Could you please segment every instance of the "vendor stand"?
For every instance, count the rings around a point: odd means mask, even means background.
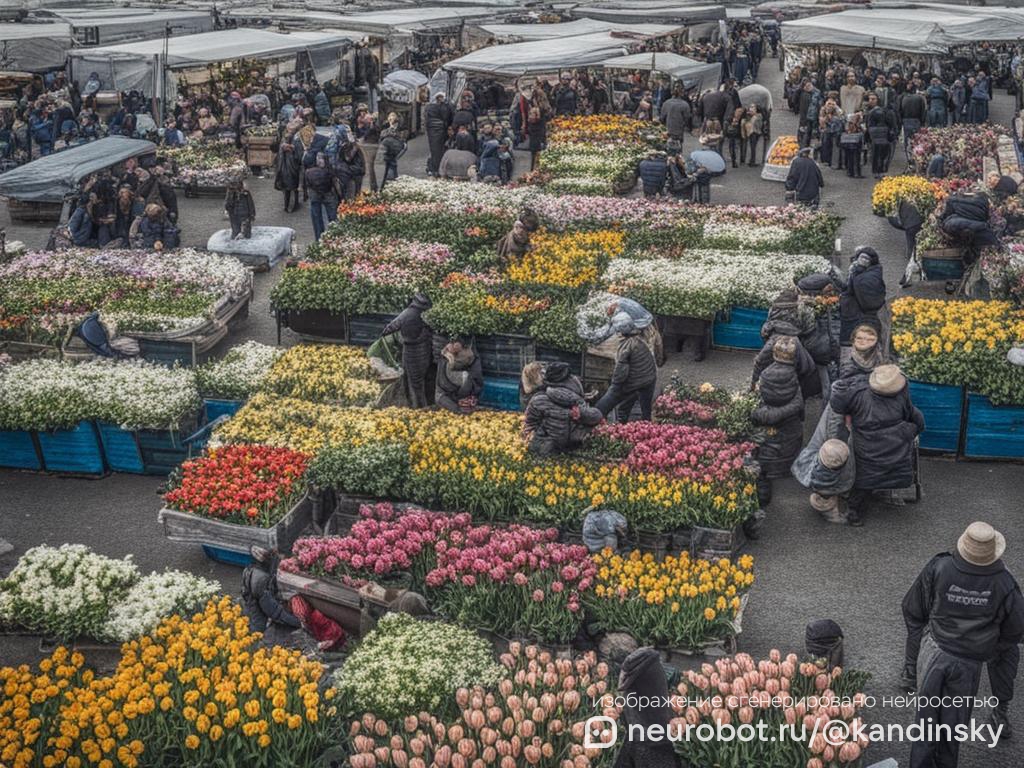
[[[51,71],[64,67],[67,50],[73,45],[70,25],[62,23],[42,24],[4,23],[0,25],[0,70],[19,70],[30,73]]]
[[[417,134],[422,130],[420,105],[427,99],[426,87],[429,79],[421,73],[414,70],[398,70],[387,75],[384,79],[379,111],[382,118],[393,112],[399,117],[399,130],[403,131],[409,139]]]
[[[601,67],[610,71],[640,71],[667,76],[673,84],[680,83],[685,90],[695,89],[699,93],[709,89],[717,89],[721,79],[721,64],[717,62],[705,63],[669,52],[650,52],[633,54],[609,59],[601,62]],[[613,80],[613,103],[620,104],[628,95],[628,89],[625,93],[618,89],[618,85],[626,85],[622,80]]]
[[[76,193],[80,181],[88,175],[117,165],[125,160],[155,153],[157,148],[152,142],[117,136],[111,136],[43,157],[0,175],[0,197],[6,199],[11,220],[26,222],[57,222],[61,219],[63,203]]]

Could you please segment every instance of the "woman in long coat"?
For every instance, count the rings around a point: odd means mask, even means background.
[[[383,329],[381,336],[386,336],[399,332],[402,344],[402,365],[408,386],[410,407],[415,408],[424,408],[428,406],[426,391],[426,375],[431,363],[432,352],[433,330],[423,321],[422,314],[433,305],[425,294],[417,294],[406,308]]]
[[[277,166],[274,187],[284,193],[284,209],[286,213],[296,210],[299,205],[299,189],[302,181],[303,171],[302,159],[304,154],[304,146],[298,135],[298,130],[301,126],[301,122],[293,122],[288,124],[280,143],[277,155]]]

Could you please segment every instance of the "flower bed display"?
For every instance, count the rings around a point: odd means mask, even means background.
[[[163,149],[162,154],[167,157],[174,172],[171,181],[177,186],[224,187],[231,181],[249,176],[249,169],[241,152],[236,148],[233,141],[209,140],[205,141],[194,141],[184,146]]]
[[[195,368],[196,385],[203,398],[230,401],[243,401],[260,389],[267,373],[278,358],[283,354],[284,350],[254,341],[249,341],[228,350],[220,359]]]
[[[924,127],[914,133],[910,145],[911,159],[918,172],[924,173],[931,159],[937,154],[943,154],[946,178],[979,179],[983,176],[985,157],[996,158],[1000,136],[1008,135],[1008,131],[1001,126],[991,125],[957,124],[941,128]]]
[[[1006,356],[1011,347],[1024,341],[1024,311],[1005,301],[953,301],[901,298],[892,303],[893,332],[892,343],[904,371],[909,377],[925,382],[968,387],[970,391],[987,396],[997,405],[1024,405],[1024,370],[1008,362]]]
[[[244,765],[259,768],[304,768],[315,764],[326,747],[338,738],[332,727],[336,709],[330,704],[336,692],[317,688],[324,668],[295,650],[259,647],[260,633],[252,633],[240,607],[224,597],[189,619],[175,615],[163,621],[149,634],[122,647],[120,660],[112,675],[100,678],[84,668],[83,655],[58,648],[38,669],[0,667],[0,686],[23,688],[27,703],[10,711],[10,727],[0,730],[0,760],[13,764],[79,766],[116,764],[128,767],[155,765]]]
[[[609,668],[591,652],[574,659],[553,659],[550,654],[535,647],[512,643],[501,659],[499,680],[467,688],[460,687],[440,701],[439,706],[429,711],[408,710],[402,718],[384,719],[374,712],[357,713],[348,731],[352,768],[372,768],[387,760],[394,766],[443,766],[470,765],[476,759],[485,765],[532,766],[539,768],[586,768],[611,764],[614,749],[583,748],[586,722],[594,713],[616,718],[618,713],[613,707],[590,706],[614,688]]]
[[[289,397],[348,406],[368,406],[375,403],[380,393],[380,386],[364,349],[337,345],[300,345],[289,349],[279,356],[264,377],[260,387],[265,391]]]
[[[41,546],[28,550],[5,579],[0,580],[0,627],[18,627],[64,640],[86,638],[102,641],[125,642],[152,631],[164,617],[199,606],[220,590],[218,584],[187,573],[169,571],[142,576],[130,558],[114,559],[97,554],[82,545],[66,544],[58,548]]]
[[[675,743],[677,752],[692,765],[778,765],[826,768],[858,765],[869,742],[864,730],[858,735],[856,726],[863,721],[859,714],[865,705],[864,687],[868,674],[836,667],[829,670],[824,662],[799,661],[795,653],[784,656],[777,650],[772,650],[767,659],[757,661],[744,653],[703,664],[699,671],[688,670],[678,687],[679,701],[675,706],[682,725],[714,727],[718,724],[749,724],[754,729],[773,728],[781,722],[794,727],[794,738],[738,740],[715,739],[711,740],[681,739]],[[825,730],[836,722],[835,730]]]
[[[1010,301],[1017,306],[1024,305],[1024,243],[1007,242],[1002,250],[989,249],[984,252],[981,262],[981,266],[984,276],[988,280],[993,297]]]
[[[747,392],[730,392],[706,382],[698,386],[690,385],[682,381],[677,374],[673,374],[669,383],[654,402],[654,416],[657,421],[719,429],[724,431],[730,440],[743,440],[749,438],[757,432],[749,417],[759,403],[758,395]]]
[[[888,176],[877,182],[872,192],[872,210],[874,214],[882,216],[897,216],[900,204],[905,201],[912,203],[923,217],[927,217],[945,195],[943,186],[921,176],[903,176]]]
[[[529,456],[520,435],[521,419],[516,414],[481,412],[457,419],[444,412],[426,412],[392,408],[371,411],[320,406],[296,400],[258,395],[214,434],[215,441],[265,443],[315,453],[327,446],[406,445],[409,457],[409,473],[402,485],[408,500],[436,508],[462,510],[484,519],[527,520],[579,526],[584,508],[606,504],[620,511],[636,528],[657,533],[692,525],[729,529],[746,519],[756,505],[754,487],[738,476],[725,483],[696,483],[655,472],[633,472],[623,465],[591,462],[569,457],[541,462]],[[334,477],[322,474],[317,482],[348,491],[344,462],[337,462]]]
[[[626,237],[621,232],[612,230],[598,230],[588,232],[559,233],[539,232],[532,236],[530,250],[522,257],[514,259],[508,266],[505,272],[508,279],[516,283],[554,288],[574,289],[594,285],[610,260],[623,255]]]
[[[174,332],[192,329],[214,317],[219,300],[247,297],[251,287],[251,274],[235,259],[184,248],[171,253],[150,253],[142,251],[73,249],[59,252],[31,252],[0,265],[0,338],[57,345],[91,312],[99,310],[104,321],[115,326],[122,335],[146,332]]]
[[[464,687],[495,684],[501,676],[501,668],[493,661],[490,644],[471,631],[447,623],[422,621],[403,613],[390,613],[381,618],[375,630],[365,637],[333,679],[338,704],[342,711],[355,716],[367,711],[384,720],[395,720],[423,711],[440,714],[456,714],[450,708],[457,690]]]
[[[524,290],[501,280],[498,276],[452,273],[440,284],[433,307],[426,313],[425,318],[432,328],[441,333],[466,336],[522,333],[553,304],[549,297],[536,298]]]
[[[586,594],[586,604],[599,628],[607,632],[625,632],[634,637],[639,645],[684,650],[698,650],[707,644],[734,638],[742,604],[742,599],[754,581],[753,558],[746,554],[734,564],[727,559],[712,563],[705,560],[691,560],[688,553],[656,559],[653,555],[634,551],[624,557],[607,549],[592,557],[598,572],[594,590]]]

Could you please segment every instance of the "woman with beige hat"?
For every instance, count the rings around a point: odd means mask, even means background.
[[[830,403],[833,413],[845,419],[853,435],[856,477],[848,502],[848,522],[855,526],[862,525],[862,516],[871,493],[876,490],[906,488],[914,483],[914,440],[925,428],[923,414],[911,403],[906,379],[897,366],[887,364],[876,367],[870,374],[867,387],[834,387]]]
[[[992,692],[1000,701],[989,722],[1002,738],[1008,738],[1007,709],[1019,660],[1019,645],[1024,635],[1024,601],[1019,586],[1000,559],[1006,547],[1003,535],[986,522],[973,522],[959,538],[955,552],[938,554],[926,565],[902,601],[902,608],[907,630],[904,668],[901,682],[920,696],[916,719],[953,730],[971,720],[973,700],[979,689],[982,664],[988,664]],[[910,760],[911,768],[955,768],[958,761],[958,741],[913,742]],[[942,702],[946,706],[931,706],[932,702]],[[958,696],[963,704],[956,706]]]

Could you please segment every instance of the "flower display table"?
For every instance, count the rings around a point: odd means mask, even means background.
[[[1024,459],[1024,406],[994,406],[989,398],[975,393],[967,393],[966,422],[963,455],[967,458],[1004,459]]]
[[[922,382],[911,379],[908,383],[911,400],[924,416],[926,426],[925,430],[920,436],[920,446],[922,450],[944,454],[956,454],[960,451],[964,401],[964,392],[962,387]]]
[[[789,172],[791,162],[796,155],[799,148],[796,136],[784,135],[775,139],[769,148],[761,173],[761,178],[770,181],[785,182]]]

